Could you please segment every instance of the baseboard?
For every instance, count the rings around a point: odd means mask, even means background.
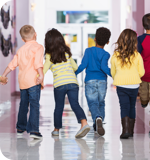
[[[12,93],[11,92],[11,96],[20,96],[20,91],[16,91]]]

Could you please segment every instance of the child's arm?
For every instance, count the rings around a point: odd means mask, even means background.
[[[7,77],[6,77],[12,70],[8,67],[7,67],[4,72],[1,78],[3,78],[7,79],[7,81],[5,82],[1,82],[2,86],[3,85],[7,84],[8,81]]]
[[[74,60],[72,58],[72,56],[70,59],[72,67],[75,73],[77,71],[78,67],[78,66]]]
[[[85,53],[82,60],[81,64],[78,68],[78,69],[75,73],[76,75],[83,71],[86,67],[87,69],[88,61],[88,54],[86,49],[85,52]]]
[[[50,56],[51,55],[47,54],[46,55],[44,66],[43,72],[44,74],[45,75],[47,71],[51,68],[52,62],[50,60]]]
[[[8,67],[7,67],[4,72],[2,76],[2,77],[6,77],[12,70]]]
[[[107,54],[103,56],[101,63],[101,68],[103,71],[105,73],[110,76],[111,76],[110,69],[108,66],[108,61],[110,57],[110,56],[111,55]]]
[[[7,83],[8,82],[8,78],[6,77],[1,77],[0,75],[0,82],[2,85]]]
[[[140,78],[144,76],[145,72],[143,61],[143,60],[140,54],[138,53],[139,54],[139,58],[138,71]]]
[[[115,61],[114,56],[112,56],[111,61],[111,74],[113,79],[114,79],[116,72]]]
[[[5,77],[18,66],[18,55],[16,54],[13,59],[9,64],[8,66],[5,70],[2,76],[3,77]],[[3,85],[7,83],[2,83]]]
[[[43,68],[41,67],[37,69],[39,76],[37,79],[37,83],[36,81],[37,85],[42,83],[44,79]]]
[[[44,79],[43,68],[43,62],[44,54],[44,50],[43,46],[39,46],[41,47],[39,48],[38,49],[36,52],[34,63],[34,66],[37,71],[39,75],[39,76],[36,81],[36,83],[37,85],[42,83]]]
[[[37,85],[42,83],[44,80],[44,76],[48,70],[51,66],[52,63],[50,61],[50,55],[48,54],[46,54],[46,59],[44,64],[44,68],[40,68],[38,69],[39,77],[37,79]]]

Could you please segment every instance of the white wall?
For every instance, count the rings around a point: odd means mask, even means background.
[[[25,25],[29,24],[29,0],[16,0],[16,29],[17,45],[17,51],[23,44],[24,46],[24,43],[21,38],[19,31],[22,26]],[[18,78],[18,73],[19,69],[17,67],[16,72],[16,91],[20,91],[19,87]]]
[[[150,13],[150,0],[145,0],[145,14]]]

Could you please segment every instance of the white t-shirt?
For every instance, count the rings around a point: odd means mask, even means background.
[[[127,88],[131,89],[135,89],[139,87],[141,85],[139,84],[134,84],[132,85],[116,85],[119,87]]]

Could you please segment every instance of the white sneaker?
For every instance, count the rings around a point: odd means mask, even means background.
[[[96,130],[99,135],[103,136],[105,133],[105,131],[103,127],[102,120],[99,116],[96,120]]]

